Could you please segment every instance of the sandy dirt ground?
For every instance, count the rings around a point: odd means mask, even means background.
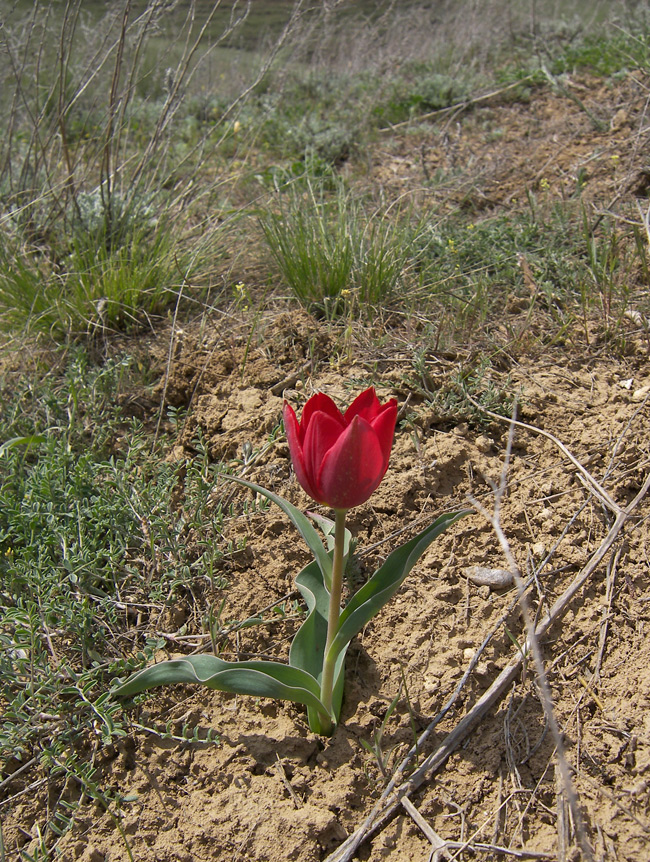
[[[106,787],[123,795],[119,829],[113,813],[88,805],[60,846],[63,859],[84,862],[212,862],[217,859],[315,862],[348,858],[340,849],[375,811],[356,856],[369,862],[441,859],[579,859],[579,827],[570,808],[531,656],[521,655],[526,634],[508,561],[486,514],[475,509],[432,545],[395,597],[350,646],[342,721],[331,740],[312,735],[300,707],[181,686],[161,691],[133,710],[134,729],[121,744],[97,751],[95,761]],[[573,788],[595,860],[646,862],[650,856],[650,498],[637,499],[650,470],[648,341],[642,325],[629,319],[624,356],[599,337],[599,321],[561,344],[504,350],[501,371],[493,365],[489,383],[520,403],[499,523],[527,588]],[[162,358],[156,399],[191,409],[168,457],[173,460],[190,456],[199,427],[212,458],[233,461],[252,451],[245,476],[307,509],[310,503],[294,479],[280,422],[283,397],[299,408],[314,391],[325,391],[343,405],[369,384],[399,400],[401,411],[389,472],[369,502],[350,513],[349,527],[360,542],[350,582],[361,582],[409,532],[444,513],[478,503],[492,514],[508,448],[509,423],[480,410],[442,411],[427,399],[427,390],[449,383],[463,357],[426,350],[405,323],[396,323],[381,343],[360,333],[342,350],[340,333],[303,312],[274,309],[258,320],[260,338],[251,347],[245,325],[186,326],[177,338],[172,366],[165,367],[170,332],[161,332],[151,351]],[[595,211],[646,194],[648,79],[634,74],[614,85],[572,80],[563,92],[537,92],[526,102],[487,101],[408,137],[397,130],[378,142],[369,170],[392,193],[416,185],[438,168],[463,170],[439,194],[450,204],[506,211],[544,179],[551,195],[573,195],[578,177]],[[265,610],[263,624],[233,629],[222,645],[222,656],[285,658],[296,625],[294,576],[309,559],[300,539],[280,510],[251,507],[227,519],[222,541],[247,544],[223,560],[222,585],[190,584],[173,609],[148,625],[167,637],[160,659],[190,651],[182,634],[199,634],[206,606],[219,607],[224,621],[246,620]],[[3,809],[5,844],[23,834],[60,788],[40,786]],[[164,738],[140,728],[197,729],[198,742]],[[250,492],[217,487],[214,504],[228,492],[238,513]],[[527,307],[512,307],[508,330],[528,326]],[[398,797],[410,775],[423,764],[404,803]],[[436,839],[452,842],[444,855],[433,856]],[[285,615],[265,612],[284,602]],[[415,344],[423,358],[414,368]],[[385,793],[392,776],[397,790]]]

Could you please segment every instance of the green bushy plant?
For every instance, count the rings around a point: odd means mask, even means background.
[[[389,126],[412,119],[416,119],[418,115],[442,109],[463,101],[467,96],[467,89],[458,79],[442,74],[429,72],[425,67],[413,76],[405,76],[394,80],[386,96],[373,107],[373,116],[380,127]]]
[[[121,706],[107,694],[108,679],[147,664],[165,643],[145,626],[134,635],[132,608],[160,614],[193,582],[214,592],[219,559],[231,551],[220,539],[223,519],[221,507],[213,502],[214,472],[200,458],[182,467],[165,462],[137,422],[128,420],[117,405],[117,397],[132,373],[130,359],[110,361],[100,368],[91,366],[83,352],[76,352],[64,370],[0,380],[0,603],[0,760],[8,773],[36,763],[56,788],[58,780],[73,779],[71,787],[103,808],[119,812],[119,796],[104,786],[88,753],[127,734]],[[47,853],[75,820],[77,804],[74,792],[57,801],[54,795],[40,823]],[[182,470],[184,499],[176,508],[170,501]],[[201,541],[191,550],[188,538],[190,532]],[[165,566],[157,569],[157,559],[164,552]]]
[[[339,184],[335,192],[330,195],[308,182],[292,184],[285,193],[278,195],[261,214],[261,223],[269,250],[285,281],[303,305],[329,317],[347,313],[363,316],[371,315],[376,307],[390,301],[401,289],[410,263],[409,251],[413,243],[413,231],[408,221],[402,222],[399,212],[366,211],[361,201],[354,198]]]

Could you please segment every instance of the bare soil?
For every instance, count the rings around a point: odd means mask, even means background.
[[[419,763],[438,748],[517,655],[525,636],[514,585],[472,583],[472,567],[509,568],[491,523],[476,510],[433,544],[396,597],[351,645],[342,722],[330,740],[312,735],[299,707],[179,686],[154,695],[132,713],[139,725],[216,731],[217,740],[185,743],[136,729],[121,744],[95,754],[105,788],[124,794],[119,830],[113,813],[89,805],[60,845],[63,859],[84,862],[210,862],[217,859],[314,862],[328,858],[366,819],[415,740],[452,698],[452,704],[415,755]],[[412,357],[418,334],[397,323],[378,346],[371,334],[355,333],[352,338],[302,312],[274,309],[258,320],[259,343],[248,345],[249,326],[218,318],[212,328],[185,326],[167,370],[169,332],[162,332],[150,350],[161,357],[158,397],[191,410],[169,458],[188,457],[199,426],[214,458],[237,460],[252,445],[247,477],[308,509],[310,503],[294,479],[279,426],[283,396],[297,407],[318,389],[345,404],[366,385],[376,384],[381,398],[396,396],[404,407],[388,474],[369,502],[351,513],[349,526],[360,542],[356,578],[364,579],[404,537],[397,532],[467,505],[468,494],[492,512],[507,445],[508,424],[478,411],[452,415],[428,407],[424,389],[448,383],[462,358],[426,353],[425,378],[416,377]],[[538,622],[583,570],[612,527],[617,507],[627,507],[641,489],[650,465],[648,344],[641,325],[628,321],[625,355],[609,349],[597,321],[568,344],[507,353],[503,371],[491,370],[492,382],[520,399],[520,415],[509,466],[500,522],[524,578]],[[650,502],[643,498],[605,556],[541,640],[555,710],[594,859],[647,862],[650,851]],[[409,135],[398,130],[381,140],[372,156],[371,175],[392,193],[414,187],[438,166],[459,177],[439,194],[455,205],[508,209],[546,178],[550,195],[571,196],[579,177],[594,211],[645,196],[648,78],[634,73],[616,84],[574,80],[565,92],[535,91],[528,102],[487,102]],[[581,856],[530,659],[442,763],[409,795],[413,805],[440,838],[473,847],[452,858],[527,858],[505,850],[539,854],[534,858],[570,860]],[[207,602],[224,603],[222,620],[243,620],[283,600],[294,601],[293,578],[309,557],[280,511],[252,511],[229,521],[223,541],[247,539],[247,548],[224,561],[225,586],[213,596],[190,590],[158,627],[170,645],[159,658],[188,652],[182,633],[197,633]],[[431,859],[432,843],[402,804],[358,849],[358,859],[403,861]],[[291,615],[232,633],[224,655],[285,657],[297,621]],[[38,787],[3,808],[5,846],[28,843],[60,788]],[[611,501],[595,490],[558,442],[604,487]],[[526,325],[526,309],[514,309],[511,320]]]

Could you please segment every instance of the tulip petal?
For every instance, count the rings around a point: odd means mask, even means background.
[[[306,434],[314,414],[320,412],[327,414],[332,418],[338,421],[342,428],[345,424],[343,416],[333,400],[324,393],[317,393],[308,400],[305,404],[300,422],[300,441],[304,445]]]
[[[369,423],[357,415],[332,447],[323,458],[317,481],[322,500],[334,509],[348,509],[365,502],[379,485],[386,471],[387,464],[377,435]]]
[[[375,419],[382,407],[376,395],[374,387],[370,387],[359,395],[348,408],[345,413],[345,420],[348,425],[351,421],[357,415],[369,422]]]
[[[397,416],[397,400],[391,399],[387,404],[383,405],[381,411],[371,423],[373,429],[377,436],[384,459],[384,471],[387,469],[391,452]]]
[[[316,494],[309,478],[304,456],[303,447],[301,443],[300,427],[294,410],[286,401],[283,410],[283,421],[291,458],[295,473],[299,483],[308,495],[316,500]]]
[[[370,387],[358,396],[343,415],[332,399],[323,393],[316,394],[306,401],[300,422],[291,407],[285,403],[284,414],[287,439],[296,476],[303,489],[316,501],[336,509],[347,509],[365,502],[381,482],[388,466],[397,415],[397,402],[393,399],[383,405],[379,402],[374,387]]]
[[[303,446],[304,465],[309,476],[311,485],[320,492],[318,477],[321,466],[326,455],[334,446],[345,431],[343,416],[334,417],[328,413],[318,411],[311,416],[306,431]],[[326,502],[321,493],[317,493],[314,497],[318,502]]]

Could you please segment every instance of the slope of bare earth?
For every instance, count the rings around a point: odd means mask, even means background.
[[[312,735],[298,707],[179,686],[156,695],[132,713],[139,726],[215,729],[217,741],[184,743],[137,729],[119,745],[96,753],[104,787],[123,796],[118,830],[115,813],[84,806],[75,828],[60,843],[62,858],[84,862],[210,862],[220,858],[274,862],[323,860],[363,823],[415,739],[454,700],[416,753],[418,763],[434,752],[517,657],[524,637],[514,586],[506,580],[475,583],[476,568],[508,568],[492,525],[476,510],[434,543],[390,604],[351,645],[342,722],[331,740]],[[167,377],[162,359],[160,391],[171,404],[190,406],[189,418],[169,458],[187,457],[199,426],[214,458],[237,459],[247,443],[255,454],[245,475],[305,508],[309,503],[291,474],[287,448],[278,429],[283,396],[297,406],[316,389],[345,403],[365,385],[376,384],[380,397],[395,396],[405,405],[387,477],[369,503],[351,512],[350,527],[359,540],[358,578],[365,578],[399,541],[398,530],[466,505],[468,494],[492,511],[494,483],[501,479],[509,425],[485,414],[442,416],[423,398],[425,388],[450,380],[459,360],[426,352],[418,387],[411,354],[417,334],[398,324],[383,343],[360,331],[344,345],[340,333],[302,312],[274,310],[257,321],[261,347],[249,349],[247,326],[184,327]],[[609,354],[594,325],[588,345],[578,333],[568,344],[509,354],[503,376],[491,371],[493,384],[520,398],[520,420],[512,450],[500,520],[540,621],[582,572],[611,530],[618,508],[631,504],[650,470],[648,341],[641,325],[628,320],[626,356]],[[541,640],[553,699],[594,859],[637,862],[650,859],[650,501],[644,498]],[[371,176],[392,194],[414,188],[439,168],[450,177],[440,200],[481,208],[509,207],[545,179],[550,195],[572,195],[579,179],[595,211],[645,195],[648,131],[645,112],[649,80],[637,73],[614,85],[571,80],[563,93],[536,91],[527,103],[488,102],[409,136],[397,130],[378,143],[372,157]],[[521,849],[545,859],[578,859],[577,841],[531,662],[526,662],[437,768],[409,795],[412,803],[440,839],[485,847],[478,858],[514,858]],[[291,606],[294,575],[309,558],[281,512],[256,509],[228,522],[224,541],[248,538],[245,550],[228,558],[220,574],[228,584],[212,599],[225,620],[243,620],[284,600]],[[369,860],[428,860],[431,841],[402,804],[358,849],[359,858]],[[224,655],[285,657],[296,623],[290,615],[232,633]],[[38,786],[3,807],[5,847],[29,846],[48,800],[62,788]],[[182,633],[200,633],[201,595],[197,587],[158,626],[170,646],[160,657],[183,653]],[[167,357],[169,333],[161,333],[151,352]],[[19,793],[35,775],[4,789],[6,797]],[[526,325],[526,310],[512,310],[512,325]]]

